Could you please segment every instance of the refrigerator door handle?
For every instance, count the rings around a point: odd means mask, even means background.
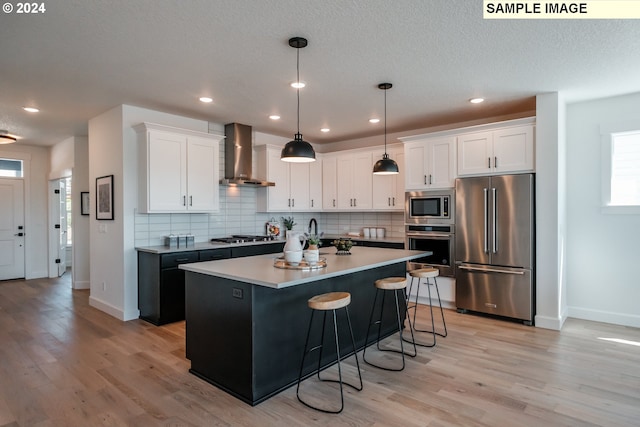
[[[484,252],[487,253],[489,252],[488,243],[488,190],[487,188],[483,188],[484,198],[484,233]]]
[[[497,253],[498,249],[497,244],[497,191],[495,187],[492,190],[492,220],[493,218],[492,225],[492,240],[493,254]]]
[[[523,275],[526,273],[522,270],[508,270],[498,269],[486,267],[479,268],[464,264],[458,266],[461,270],[465,270],[479,272],[485,272],[498,273],[518,275]]]

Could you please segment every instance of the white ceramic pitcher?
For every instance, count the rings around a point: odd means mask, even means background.
[[[293,232],[289,230],[287,233],[286,243],[284,247],[284,252],[293,251],[298,251],[302,252],[307,239],[304,233],[298,232]]]

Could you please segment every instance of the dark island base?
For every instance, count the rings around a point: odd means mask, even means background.
[[[311,310],[307,306],[308,299],[323,292],[350,291],[352,300],[349,308],[357,349],[363,348],[375,292],[374,281],[384,277],[405,276],[406,262],[400,263],[281,289],[275,289],[192,272],[186,273],[186,353],[191,362],[190,372],[251,405],[256,405],[297,382]],[[382,328],[384,337],[398,331],[392,291],[385,293],[385,315]],[[332,324],[329,318],[322,363],[323,369],[335,363],[336,358]],[[342,357],[353,354],[344,311],[339,309],[338,316]],[[322,312],[315,316],[311,344],[320,340]],[[317,365],[317,353],[305,361],[304,376],[312,375]],[[374,339],[378,328],[372,328],[369,342]]]

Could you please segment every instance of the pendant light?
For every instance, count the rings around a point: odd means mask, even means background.
[[[387,140],[386,119],[386,91],[392,87],[392,83],[379,83],[378,88],[385,91],[384,102],[384,140],[385,150],[382,159],[376,162],[373,168],[373,174],[380,175],[386,175],[397,174],[399,173],[399,169],[397,164],[394,160],[390,159],[386,151]]]
[[[311,144],[303,140],[300,131],[300,88],[296,88],[297,92],[297,132],[293,140],[287,143],[281,151],[281,160],[288,162],[295,162],[302,163],[315,161],[315,152]],[[300,83],[299,70],[299,50],[307,46],[307,39],[300,37],[294,37],[288,40],[290,46],[297,49],[297,78],[296,83]]]

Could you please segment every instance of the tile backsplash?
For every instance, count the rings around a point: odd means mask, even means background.
[[[265,225],[272,218],[279,222],[282,216],[293,216],[296,223],[294,230],[307,231],[310,218],[316,218],[319,231],[329,234],[343,234],[347,232],[361,232],[363,227],[375,226],[385,228],[387,237],[404,237],[404,217],[402,212],[297,212],[265,213],[257,212],[257,191],[267,191],[263,188],[247,187],[232,187],[220,186],[220,212],[197,214],[192,213],[164,214],[135,214],[135,247],[163,245],[165,235],[193,233],[196,242],[205,242],[214,237],[221,237],[236,234],[252,234],[261,235],[266,234]]]

